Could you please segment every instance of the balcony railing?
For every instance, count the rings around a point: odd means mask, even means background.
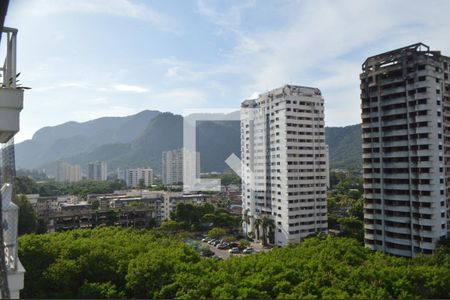
[[[0,55],[5,55],[3,65],[0,68],[0,143],[7,143],[19,130],[20,124],[20,112],[23,107],[23,87],[18,84],[16,64],[16,47],[17,29],[4,27],[0,33],[2,37],[2,42],[0,50]],[[1,56],[0,60],[4,59]]]
[[[12,185],[8,183],[3,185],[1,189],[2,198],[2,218],[4,245],[4,249],[6,265],[8,271],[16,271],[17,269],[18,254],[17,241],[18,217],[18,212],[19,208],[12,202]]]
[[[17,59],[16,55],[17,55],[16,49],[17,29],[5,27],[3,27],[2,33],[2,41],[5,41],[6,49],[6,55],[3,66],[0,69],[1,75],[0,82],[2,88],[11,88],[15,89],[17,86],[17,68],[16,70],[17,63]],[[7,39],[3,39],[5,34]]]

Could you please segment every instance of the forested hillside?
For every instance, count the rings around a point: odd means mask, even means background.
[[[326,127],[326,140],[329,147],[330,159],[330,169],[342,169],[356,171],[361,170],[362,162],[362,151],[361,128],[361,124],[354,125],[343,127]]]
[[[26,141],[17,145],[17,163],[19,168],[45,170],[50,175],[55,175],[56,162],[61,159],[80,165],[86,170],[88,163],[94,161],[106,161],[110,169],[150,166],[158,175],[161,171],[162,157],[162,151],[181,148],[183,144],[183,118],[179,115],[154,111],[144,111],[136,115],[120,118],[103,118],[83,123],[69,122],[58,126],[45,128],[38,131],[31,140]],[[228,168],[224,161],[233,153],[240,157],[240,126],[239,121],[203,121],[197,123],[197,149],[201,155],[201,168],[202,172],[222,171]],[[361,169],[361,136],[360,125],[353,125],[344,127],[329,127],[325,128],[330,157],[330,167],[357,171]]]
[[[385,299],[390,298],[448,298],[450,290],[450,254],[448,248],[441,248],[437,254],[410,259],[393,257],[370,251],[352,239],[327,237],[306,239],[303,243],[243,257],[233,257],[224,261],[202,258],[196,251],[174,235],[169,235],[157,230],[142,231],[117,228],[103,228],[91,230],[75,230],[69,232],[22,236],[19,241],[19,256],[27,272],[25,276],[25,286],[21,298],[209,298],[220,299],[243,298],[333,298]]]

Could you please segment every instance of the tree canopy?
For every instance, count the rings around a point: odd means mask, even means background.
[[[191,247],[173,235],[157,230],[143,230],[116,228],[98,228],[91,230],[80,230],[38,235],[23,235],[19,241],[19,256],[26,270],[25,287],[21,296],[25,298],[233,298],[444,298],[450,297],[450,254],[448,248],[441,248],[436,254],[409,259],[393,257],[368,250],[353,239],[325,237],[312,237],[299,244],[243,257],[232,257],[223,261],[203,258]]]
[[[105,181],[83,180],[72,183],[65,183],[57,182],[52,180],[43,182],[36,182],[28,176],[20,176],[15,178],[15,192],[18,194],[38,194],[41,196],[50,196],[73,195],[84,197],[89,194],[102,194],[111,193],[115,190],[125,189],[126,187],[125,183],[121,180]]]

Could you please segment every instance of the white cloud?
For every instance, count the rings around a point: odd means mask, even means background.
[[[174,89],[151,93],[146,102],[144,107],[148,107],[162,111],[168,111],[179,114],[183,112],[184,109],[203,107],[207,107],[208,105],[207,97],[205,92],[206,91],[192,88],[178,88]]]
[[[113,89],[117,91],[124,92],[143,93],[145,93],[149,91],[149,90],[145,88],[140,86],[134,85],[119,84],[113,86]]]
[[[33,88],[33,91],[42,92],[46,92],[52,90],[61,89],[76,88],[81,89],[85,89],[89,88],[89,85],[83,82],[64,82],[62,83],[53,85],[45,86],[40,86],[36,88]]]
[[[36,129],[50,122],[56,124],[68,120],[107,115],[133,113],[146,108],[181,113],[184,108],[238,106],[241,101],[286,83],[316,86],[322,90],[326,106],[326,121],[328,126],[346,125],[360,122],[359,75],[362,61],[368,56],[400,47],[420,41],[450,56],[450,17],[450,1],[393,1],[384,0],[374,1],[339,0],[331,1],[239,1],[217,1],[197,0],[196,10],[203,18],[184,24],[188,33],[206,32],[205,36],[196,36],[188,47],[173,40],[161,38],[160,44],[165,43],[162,52],[152,47],[151,57],[125,52],[126,63],[114,65],[87,64],[84,57],[54,51],[45,59],[46,52],[37,59],[34,47],[28,46],[29,55],[28,70],[21,68],[24,84],[34,87],[26,95],[25,116],[40,116],[32,121],[23,123]],[[17,0],[12,2],[9,18],[14,14],[23,38],[26,27],[19,24],[21,19],[33,24],[47,16],[49,21],[63,13],[105,14],[149,22],[160,29],[177,27],[177,23],[149,7],[148,2],[134,2],[127,0]],[[129,78],[140,78],[138,85],[126,85]],[[52,26],[64,35],[68,27]],[[210,49],[219,53],[208,53],[204,58],[202,49]],[[278,8],[267,14],[268,7],[275,3]],[[145,46],[154,40],[147,39],[141,43]],[[78,112],[76,106],[87,106]],[[190,15],[182,11],[183,17]],[[31,131],[24,126],[24,132]],[[23,54],[20,61],[24,65]]]
[[[242,26],[230,26],[227,22],[215,22],[225,30],[230,29],[236,36],[238,43],[228,54],[229,58],[225,63],[240,67],[242,73],[251,79],[240,87],[241,95],[247,95],[255,91],[266,91],[287,83],[318,86],[324,92],[327,110],[329,125],[341,125],[360,121],[359,94],[359,75],[362,63],[367,56],[397,48],[420,41],[430,45],[434,49],[439,49],[446,53],[450,53],[450,40],[444,37],[450,34],[450,18],[446,16],[450,8],[450,2],[437,1],[440,5],[425,5],[419,1],[404,2],[380,1],[373,2],[361,1],[300,1],[296,4],[290,2],[290,9],[294,11],[281,28],[261,32],[247,29]],[[218,12],[203,9],[205,16],[216,17]]]
[[[239,1],[234,5],[227,4],[225,8],[215,8],[209,3],[212,1],[202,0],[197,0],[197,6],[199,13],[207,17],[213,23],[228,30],[237,30],[237,28],[241,23],[242,15],[245,10],[254,6],[256,2],[255,0],[243,0]]]
[[[21,15],[35,17],[47,17],[51,15],[60,15],[66,13],[80,13],[103,14],[132,18],[151,23],[159,29],[167,31],[176,31],[178,27],[177,21],[149,7],[148,3],[144,4],[139,4],[133,1],[127,0],[55,0],[23,0],[16,5],[20,9],[14,10],[13,8],[12,13],[16,13]]]

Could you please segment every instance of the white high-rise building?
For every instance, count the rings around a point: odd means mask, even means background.
[[[102,162],[96,161],[98,162],[93,162],[88,164],[88,179],[90,179],[100,181],[106,181],[107,179],[107,163],[103,161]]]
[[[241,108],[241,149],[242,171],[242,192],[244,231],[250,232],[253,237],[262,240],[265,233],[268,242],[278,245],[285,245],[289,243],[297,243],[310,234],[327,231],[327,208],[326,195],[328,183],[328,151],[325,142],[324,115],[324,101],[318,88],[286,85],[261,95],[258,99],[243,101]]]
[[[396,255],[412,257],[420,253],[430,253],[434,251],[439,240],[448,236],[449,206],[450,154],[450,57],[443,56],[439,51],[433,51],[426,45],[419,43],[367,58],[362,66],[361,81],[362,134],[363,144],[364,216],[365,244],[368,248]]]
[[[130,187],[139,187],[142,185],[145,187],[151,186],[153,183],[153,170],[150,168],[138,168],[134,169],[127,169],[123,172],[118,171],[118,178],[124,180],[127,186]]]
[[[63,161],[58,161],[57,164],[56,177],[56,181],[61,182],[76,182],[81,180],[82,175],[81,170],[81,166],[79,165],[73,165],[67,162]]]
[[[164,185],[168,185],[179,184],[183,183],[183,175],[184,165],[191,169],[187,170],[188,174],[195,174],[198,179],[200,176],[200,155],[198,152],[194,152],[184,149],[175,149],[177,150],[164,151],[162,154],[162,180]],[[186,159],[185,163],[182,162]],[[196,169],[193,171],[191,170]]]

